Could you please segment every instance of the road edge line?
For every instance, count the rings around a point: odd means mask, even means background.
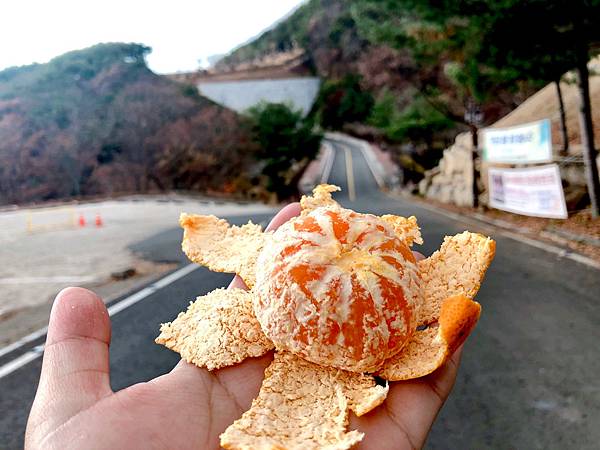
[[[380,190],[384,190],[386,186],[384,181],[381,176],[374,168],[373,163],[370,159],[372,157],[367,153],[371,151],[370,146],[371,144],[364,140],[363,143],[359,148],[375,180],[378,185]],[[369,148],[366,147],[369,146]]]
[[[509,238],[516,241],[545,251],[587,266],[600,271],[600,263],[593,259],[579,253],[556,246],[536,239],[514,233],[507,228],[493,221],[489,221],[479,217],[471,217],[457,213],[451,212],[427,203],[415,201],[409,198],[395,194],[380,188],[380,191],[392,199],[408,201],[416,205],[428,210],[458,221],[468,222],[472,223],[496,228],[502,236]],[[359,148],[363,155],[371,172],[377,181],[377,177],[373,169],[370,164],[369,158],[365,154],[363,146],[359,144]],[[328,138],[333,140],[344,141],[344,138],[336,135],[335,137],[331,136]],[[364,144],[371,145],[368,141],[352,138]],[[345,143],[348,143],[348,138]]]
[[[201,267],[193,262],[154,282],[148,286],[128,296],[107,308],[108,312],[111,317],[131,306],[146,298],[150,295],[169,285]],[[0,366],[0,379],[19,369],[42,355],[44,343],[41,345]],[[44,335],[48,331],[46,326],[5,347],[0,350],[0,356],[7,354]]]
[[[4,356],[28,343],[37,339],[44,335],[47,331],[47,326],[42,328],[35,331],[0,349],[0,357]]]
[[[18,357],[1,366],[0,367],[0,379],[1,379],[29,363],[30,362],[35,360],[42,355],[43,351],[41,349],[37,351],[33,350],[29,351]]]
[[[321,179],[320,177],[321,184],[327,184],[329,178],[331,173],[335,157],[335,152],[332,146],[329,142],[325,142],[323,146],[326,148],[326,159],[323,170],[321,174]]]
[[[327,139],[341,143],[347,146],[350,145],[355,145],[361,153],[380,190],[384,190],[386,186],[385,182],[382,176],[374,167],[374,163],[372,159],[373,154],[370,142],[365,140],[345,135],[341,133],[328,133]]]
[[[351,150],[347,146],[344,150],[345,160],[346,174],[348,189],[348,196],[350,201],[353,202],[356,200],[356,192],[353,167],[352,154]]]

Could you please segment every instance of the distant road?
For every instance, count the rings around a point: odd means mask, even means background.
[[[417,215],[426,242],[419,250],[427,254],[438,248],[445,234],[453,234],[467,229],[492,234],[497,241],[498,254],[477,298],[484,307],[481,320],[465,349],[461,370],[454,392],[432,428],[427,449],[597,449],[600,441],[600,400],[599,309],[600,271],[516,241],[482,225],[454,219],[407,201],[390,197],[380,192],[361,152],[351,145],[334,142],[335,158],[328,181],[344,188],[337,198],[346,206],[363,212]],[[195,297],[228,282],[230,275],[214,274],[200,267],[114,315],[111,353],[112,383],[115,390],[168,372],[178,360],[177,355],[153,343],[160,323],[171,319]],[[40,362],[38,358],[0,380],[0,449],[22,447],[23,430],[39,376]],[[187,263],[179,251],[180,230],[172,229],[139,243],[134,247],[151,259],[178,258],[183,268]],[[0,359],[0,366],[42,343],[42,338]],[[268,216],[252,216],[253,221],[266,221]],[[237,223],[245,222],[249,217],[230,218]]]

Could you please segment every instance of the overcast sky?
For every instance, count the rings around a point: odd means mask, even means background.
[[[225,53],[258,33],[298,5],[303,0],[145,0],[5,0],[0,7],[0,70],[11,66],[46,62],[52,58],[68,51],[87,47],[100,42],[137,42],[150,46],[153,50],[147,59],[151,69],[159,73],[192,70],[198,68],[199,62],[214,54]]]

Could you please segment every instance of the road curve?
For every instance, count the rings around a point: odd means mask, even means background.
[[[344,188],[337,198],[344,205],[363,212],[417,215],[426,242],[419,250],[427,255],[439,247],[444,235],[457,233],[467,229],[492,235],[497,241],[497,256],[478,296],[483,308],[481,320],[465,348],[461,369],[454,391],[432,429],[427,445],[431,449],[476,449],[485,448],[548,449],[559,448],[596,449],[600,440],[600,356],[598,346],[600,341],[598,295],[600,291],[600,274],[597,270],[505,237],[494,229],[450,218],[405,200],[390,197],[380,191],[359,148],[350,143],[333,141],[335,156],[328,182]],[[150,295],[113,317],[113,333],[111,351],[112,386],[116,389],[153,378],[170,370],[177,361],[177,355],[153,343],[160,323],[171,319],[195,297],[227,283],[229,275],[215,274],[201,268]],[[0,449],[20,448],[27,416],[36,388],[40,367],[38,358],[0,380]],[[174,260],[186,265],[185,259],[179,252],[180,230],[166,231],[135,246],[135,250],[154,260]],[[43,336],[19,351],[23,354],[43,341]],[[17,354],[0,357],[1,365]],[[245,222],[249,217],[230,218],[237,223]],[[267,221],[267,216],[251,217],[255,221]]]

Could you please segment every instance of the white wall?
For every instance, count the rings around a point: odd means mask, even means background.
[[[239,112],[243,112],[261,102],[276,103],[287,103],[300,110],[306,115],[310,110],[316,98],[320,84],[320,79],[312,77],[300,77],[298,78],[255,80],[211,82],[204,82],[197,84],[200,94],[226,107]]]

